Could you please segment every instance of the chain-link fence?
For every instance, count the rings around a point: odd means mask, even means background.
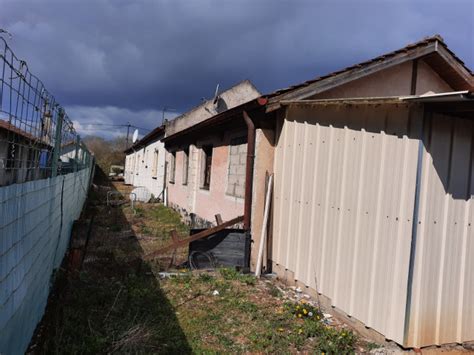
[[[0,186],[57,176],[80,170],[90,165],[91,156],[76,132],[71,121],[63,109],[46,89],[41,80],[31,73],[26,62],[17,58],[3,37],[0,37]]]

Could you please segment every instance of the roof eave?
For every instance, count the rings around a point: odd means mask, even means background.
[[[351,69],[329,77],[308,85],[271,98],[267,107],[267,112],[274,111],[280,107],[280,101],[285,100],[302,100],[316,95],[330,89],[367,76],[377,72],[381,70],[386,69],[407,61],[417,59],[432,53],[436,52],[438,45],[438,41],[434,41],[424,46],[400,53],[391,58],[375,62],[366,66],[362,66]]]

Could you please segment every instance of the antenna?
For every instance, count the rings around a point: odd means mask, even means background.
[[[137,141],[138,137],[138,129],[135,129],[134,134],[133,132],[132,143],[135,143]]]
[[[161,122],[162,126],[165,122],[165,112],[168,111],[168,112],[173,111],[177,111],[173,108],[169,107],[163,107],[162,112],[162,124]]]
[[[219,84],[217,84],[215,92],[213,99],[214,106],[217,102],[219,97],[218,95],[219,89]]]

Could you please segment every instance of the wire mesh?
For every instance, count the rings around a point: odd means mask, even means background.
[[[0,186],[7,185],[45,178],[80,170],[87,166],[90,160],[90,154],[81,141],[70,119],[51,93],[47,91],[42,81],[30,72],[26,61],[19,59],[8,45],[4,38],[0,37]]]

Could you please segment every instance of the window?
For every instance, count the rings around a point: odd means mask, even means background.
[[[152,171],[152,177],[156,178],[157,176],[158,164],[159,150],[155,148],[153,156]]]
[[[203,146],[202,149],[203,154],[202,155],[202,165],[201,170],[202,168],[201,179],[201,188],[209,190],[210,189],[211,173],[212,163],[212,159],[213,147],[211,146]]]
[[[9,142],[8,145],[6,161],[6,169],[13,169],[15,166],[16,156],[18,153],[18,145],[13,142]]]
[[[188,181],[189,160],[189,147],[187,147],[183,152],[183,166],[182,183],[183,185],[187,185]]]
[[[176,182],[175,181],[176,163],[176,152],[172,152],[170,155],[170,177],[169,181],[172,183]]]

